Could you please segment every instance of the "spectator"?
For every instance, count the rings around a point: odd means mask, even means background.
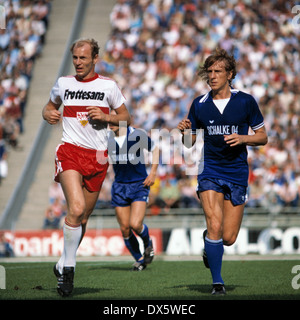
[[[48,195],[50,204],[52,204],[58,199],[61,204],[65,204],[65,197],[60,184],[54,181],[53,181],[50,186],[48,191]]]
[[[297,187],[294,181],[291,182],[285,181],[283,183],[279,188],[278,193],[277,191],[278,196],[278,200],[279,204],[285,207],[294,207],[298,206],[299,195],[298,192]]]
[[[45,212],[45,217],[44,222],[43,229],[59,229],[60,227],[60,223],[61,219],[65,214],[65,206],[61,203],[61,199],[57,198],[55,198],[54,202],[49,205]]]
[[[195,191],[197,184],[197,179],[191,177],[187,178],[187,177],[183,179],[180,179],[178,183],[180,188],[180,193],[181,195],[180,200],[179,207],[184,208],[198,208],[200,207],[200,203]]]
[[[263,207],[265,203],[264,200],[265,200],[265,196],[263,190],[264,184],[262,178],[262,176],[259,176],[254,179],[254,181],[250,184],[249,191],[249,199],[247,203],[247,207],[255,208],[259,207]]]
[[[169,212],[171,208],[178,208],[179,206],[180,195],[180,191],[179,187],[177,183],[171,183],[171,180],[168,174],[165,179],[163,184],[161,186],[156,203],[159,207],[164,208],[164,212],[168,213]]]
[[[0,185],[2,180],[2,179],[6,178],[8,173],[7,158],[7,154],[6,149],[5,142],[3,138],[3,129],[1,123],[0,126]]]
[[[13,248],[12,247],[9,241],[8,242],[5,236],[5,233],[0,231],[0,257],[10,257],[14,256]]]

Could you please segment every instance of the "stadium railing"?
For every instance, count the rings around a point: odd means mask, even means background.
[[[283,207],[278,212],[269,208],[250,208],[246,207],[245,210],[242,226],[252,229],[258,230],[271,227],[286,228],[292,227],[300,225],[300,207]],[[152,215],[148,209],[145,220],[152,228],[160,228],[166,230],[176,228],[197,228],[205,226],[205,217],[202,208],[181,208],[177,209],[170,209],[168,213],[163,212],[158,215]],[[104,228],[114,228],[118,227],[114,209],[95,209],[90,219],[89,226],[97,228],[99,227]]]

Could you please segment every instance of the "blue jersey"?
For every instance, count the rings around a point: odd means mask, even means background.
[[[198,178],[219,178],[239,185],[248,186],[248,175],[247,150],[246,145],[242,145],[231,147],[224,141],[224,135],[236,133],[240,135],[247,135],[250,126],[254,131],[264,126],[264,122],[263,117],[255,100],[252,96],[238,90],[231,90],[231,97],[222,114],[215,105],[212,98],[211,92],[196,98],[193,102],[189,111],[188,118],[192,124],[192,134],[196,134],[196,129],[204,129],[204,166],[203,170],[198,176]]]
[[[115,176],[115,182],[129,183],[145,180],[148,175],[146,169],[144,155],[144,150],[153,151],[153,145],[152,141],[145,131],[131,127],[127,127],[127,135],[125,139],[121,142],[119,141],[121,137],[116,137],[113,131],[109,132],[108,147],[108,153],[110,161],[113,165]]]

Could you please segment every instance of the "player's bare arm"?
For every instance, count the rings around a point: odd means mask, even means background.
[[[96,120],[109,123],[109,124],[118,125],[120,121],[124,121],[127,122],[127,125],[130,125],[131,119],[130,115],[125,105],[123,103],[119,108],[115,109],[116,114],[105,114],[99,107],[93,106],[87,107],[88,112],[88,116],[93,120]]]
[[[191,121],[188,119],[183,119],[182,122],[181,120],[177,126],[177,129],[179,129],[182,135],[182,143],[183,143],[185,147],[190,148],[193,146],[196,140],[196,135],[192,135],[191,132]]]
[[[146,179],[144,180],[143,185],[146,186],[152,186],[154,183],[156,178],[156,174],[159,163],[159,148],[156,146],[153,151],[152,154],[152,164],[150,172]]]
[[[251,146],[255,146],[264,145],[268,142],[268,139],[265,127],[262,127],[261,129],[255,130],[253,135],[239,135],[235,133],[230,135],[226,135],[225,134],[224,139],[228,145],[229,144],[232,147],[239,145],[244,144]]]
[[[50,98],[48,102],[45,106],[42,111],[42,115],[44,120],[46,120],[49,124],[53,125],[59,122],[59,121],[61,117],[61,112],[58,110],[60,106],[59,104],[56,104],[51,101],[51,99]]]

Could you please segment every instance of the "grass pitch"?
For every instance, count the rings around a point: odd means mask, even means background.
[[[291,300],[300,299],[300,289],[295,289],[295,284],[300,286],[300,276],[292,272],[292,268],[296,265],[300,265],[300,260],[248,261],[223,261],[222,275],[226,285],[227,295],[220,297],[211,296],[211,278],[209,270],[205,268],[202,261],[161,261],[158,256],[143,272],[130,272],[133,261],[87,262],[77,262],[74,285],[74,290],[72,296],[67,298],[61,298],[56,292],[56,279],[52,270],[54,263],[46,262],[0,263],[6,270],[6,289],[0,290],[0,300],[110,300],[200,300],[204,299],[241,300],[272,300],[276,299],[285,300]]]

